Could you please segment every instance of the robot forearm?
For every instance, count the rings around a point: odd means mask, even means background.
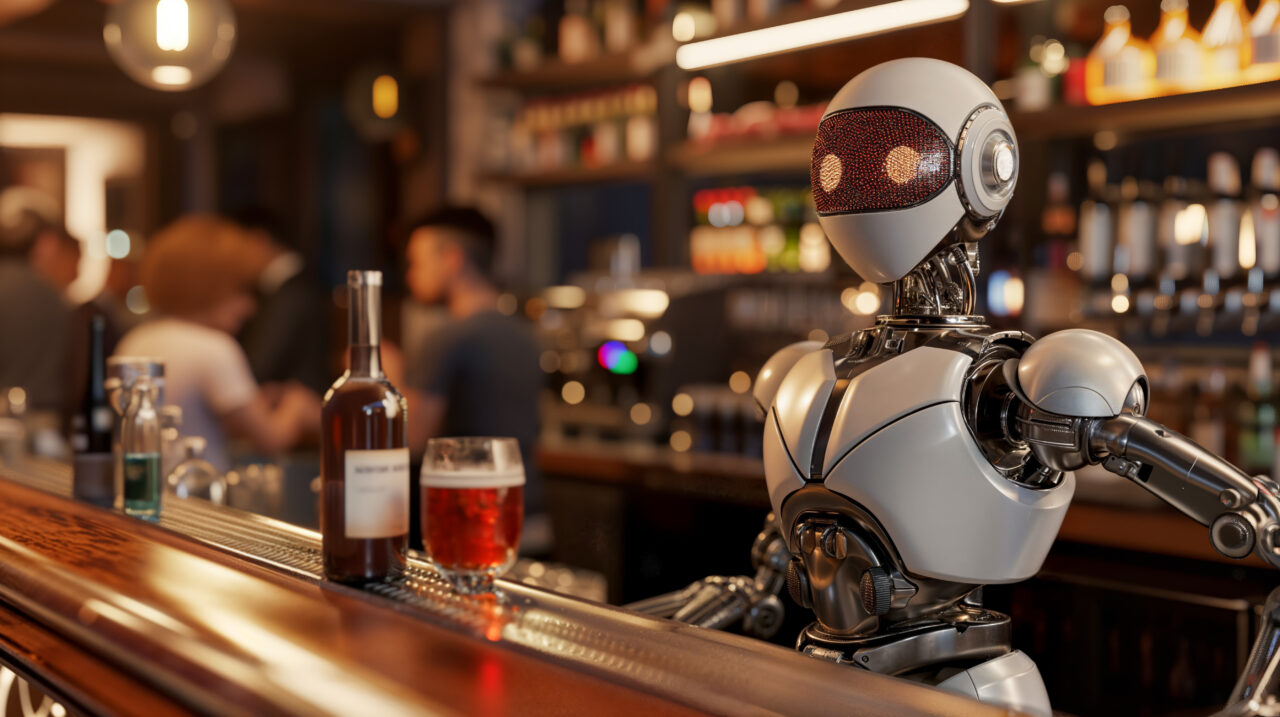
[[[1211,542],[1217,550],[1230,557],[1243,559],[1253,551],[1273,566],[1280,566],[1275,544],[1280,528],[1280,502],[1276,495],[1275,484],[1265,479],[1254,478],[1185,437],[1143,416],[1125,413],[1115,417],[1088,420],[1084,425],[1091,462],[1100,462],[1108,470],[1134,481],[1186,515],[1211,529]]]

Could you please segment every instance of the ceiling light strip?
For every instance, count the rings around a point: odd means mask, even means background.
[[[969,7],[969,0],[897,0],[878,5],[702,41],[685,44],[676,50],[676,63],[682,69],[695,70],[888,32],[894,30],[946,21],[963,15]]]

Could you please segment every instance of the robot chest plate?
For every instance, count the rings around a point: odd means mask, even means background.
[[[796,363],[779,388],[773,411],[778,437],[796,471],[805,480],[822,480],[842,458],[877,431],[911,413],[939,404],[960,401],[966,373],[972,363],[972,356],[961,351],[925,346],[877,363],[863,370],[856,366],[837,366],[830,350],[813,352]]]

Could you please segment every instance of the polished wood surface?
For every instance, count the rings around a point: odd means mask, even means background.
[[[479,602],[460,619],[367,592],[299,577],[306,573],[272,568],[169,530],[6,481],[0,468],[0,606],[72,646],[77,659],[105,665],[132,684],[109,688],[126,695],[148,690],[182,708],[214,713],[291,714],[694,714],[1001,714],[975,703],[904,682],[800,656],[792,651],[738,636],[698,629],[510,584],[505,602]],[[128,714],[152,714],[126,705],[103,710]],[[60,665],[38,664],[41,677],[67,667]],[[23,649],[40,660],[48,657],[38,644]],[[297,538],[304,547],[317,536],[298,529]],[[413,587],[428,601],[438,586]],[[3,649],[17,640],[2,626]],[[96,686],[75,680],[77,688],[92,693]]]

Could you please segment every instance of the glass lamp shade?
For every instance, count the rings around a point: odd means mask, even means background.
[[[157,90],[178,91],[190,89],[204,83],[217,73],[227,61],[234,47],[237,33],[234,13],[227,0],[121,0],[109,9],[103,32],[105,44],[114,61],[135,81]]]

